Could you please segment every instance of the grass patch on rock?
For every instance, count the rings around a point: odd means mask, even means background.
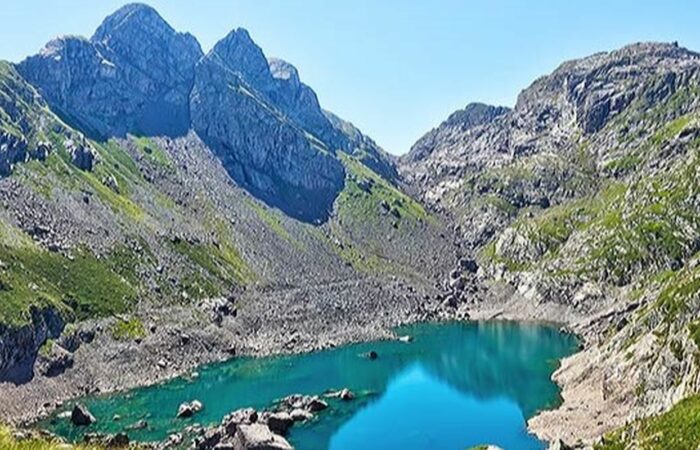
[[[695,450],[700,447],[700,396],[693,396],[680,402],[664,414],[640,420],[606,435],[602,443],[595,446],[594,450],[626,450],[630,449],[649,450]]]
[[[146,330],[142,321],[137,317],[130,317],[128,318],[120,318],[111,326],[111,333],[114,339],[122,341],[141,339],[146,336]]]
[[[348,219],[375,222],[384,215],[393,217],[399,223],[404,220],[416,220],[420,221],[429,219],[429,215],[419,203],[403,193],[386,180],[353,157],[345,154],[338,154],[348,173],[345,186],[336,200],[337,212],[341,219]]]
[[[30,306],[53,306],[75,319],[106,316],[127,311],[136,298],[136,289],[110,266],[110,255],[99,258],[84,249],[75,249],[67,256],[42,249],[19,231],[6,224],[0,228],[0,322],[8,324],[20,325],[27,322]]]

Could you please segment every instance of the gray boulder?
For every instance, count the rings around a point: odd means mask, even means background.
[[[199,400],[194,400],[191,402],[186,402],[181,404],[178,409],[177,416],[179,418],[188,418],[199,412],[203,409],[203,405]]]
[[[268,415],[265,419],[267,425],[273,433],[281,435],[285,435],[289,429],[295,422],[290,413],[286,412],[279,412]]]
[[[238,429],[232,441],[232,446],[233,450],[292,450],[293,448],[289,442],[281,436],[274,433],[265,425],[256,423],[249,425],[241,425]]]

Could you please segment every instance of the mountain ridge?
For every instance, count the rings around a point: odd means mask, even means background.
[[[71,397],[152,383],[188,371],[192,366],[236,356],[305,351],[361,340],[395,337],[391,327],[411,321],[483,319],[547,320],[563,323],[582,337],[582,352],[564,360],[554,377],[563,386],[563,406],[534,417],[528,426],[547,441],[594,446],[604,434],[635,419],[666,411],[673,416],[678,400],[698,395],[700,204],[700,55],[671,43],[640,43],[564,63],[522,91],[513,109],[473,103],[454,113],[417,142],[408,155],[394,159],[356,127],[324,109],[291,63],[268,57],[244,29],[234,29],[205,55],[193,36],[175,30],[147,5],[132,3],[106,18],[91,38],[59,37],[19,64],[0,63],[0,397],[7,420],[29,419]]]
[[[128,134],[182,136],[194,128],[227,160],[231,174],[261,199],[304,220],[325,220],[339,191],[344,178],[342,164],[324,152],[335,153],[336,149],[352,154],[358,151],[388,178],[396,175],[393,163],[373,141],[353,141],[326,118],[312,89],[300,81],[296,67],[272,59],[273,68],[295,76],[274,77],[269,61],[244,28],[233,29],[205,55],[196,39],[188,33],[177,32],[152,8],[143,4],[128,4],[106,18],[90,39],[64,38],[53,40],[36,55],[29,57],[17,65],[23,76],[38,87],[49,103],[66,121],[92,137],[107,139]],[[220,86],[206,88],[203,83],[211,83],[214,68],[221,72],[216,78],[221,84],[234,75],[245,91],[244,97]],[[225,115],[220,102],[231,108],[242,108],[241,114]],[[254,120],[243,127],[237,118],[246,116]],[[264,132],[255,128],[257,122],[269,128]],[[300,153],[300,157],[290,158],[284,152]],[[274,136],[266,143],[259,138],[264,135]],[[285,146],[272,145],[280,140],[285,141]]]
[[[241,39],[240,53],[256,70],[238,70],[235,52],[217,60],[212,64],[190,36],[176,32],[151,7],[129,6],[108,17],[91,39],[71,37],[53,40],[39,53],[18,64],[0,63],[0,395],[11,408],[3,411],[3,421],[31,419],[55,401],[80,395],[85,389],[107,391],[147,384],[179,374],[196,365],[230,357],[232,352],[251,355],[309,350],[344,342],[390,335],[391,326],[432,315],[418,300],[433,297],[435,281],[453,256],[443,221],[406,195],[397,181],[395,162],[377,144],[350,124],[323,110],[310,87],[303,84],[292,65],[268,59],[246,32],[236,30],[230,39]],[[177,335],[191,336],[184,347]],[[330,304],[335,312],[319,315]],[[145,73],[143,64],[152,64],[153,71]],[[344,327],[349,316],[355,325]]]
[[[698,340],[693,337],[700,297],[697,264],[700,241],[698,166],[698,119],[700,111],[700,61],[697,54],[672,43],[637,43],[621,49],[563,63],[550,74],[539,78],[519,94],[515,108],[483,126],[462,131],[458,125],[442,124],[432,150],[417,158],[400,159],[400,171],[424,201],[454,218],[460,248],[479,262],[479,271],[470,283],[483,284],[500,298],[486,298],[480,306],[454,288],[449,306],[474,318],[498,314],[503,317],[540,317],[555,314],[584,338],[584,351],[565,360],[554,377],[563,387],[564,405],[533,418],[528,425],[542,438],[574,445],[581,440],[590,445],[610,430],[625,426],[627,420],[670,410],[679,399],[698,395],[697,371]],[[618,432],[618,448],[629,448]]]

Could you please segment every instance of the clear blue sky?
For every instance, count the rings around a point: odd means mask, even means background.
[[[549,72],[565,60],[643,40],[677,41],[688,48],[700,50],[700,2],[692,0],[606,0],[567,1],[506,0],[148,0],[169,23],[179,30],[192,32],[206,51],[233,27],[245,27],[268,56],[282,57],[296,65],[303,80],[315,89],[323,106],[350,120],[392,153],[403,153],[422,134],[443,120],[448,114],[474,100],[512,106],[519,91],[539,76]],[[17,61],[39,49],[48,39],[60,34],[90,35],[104,17],[127,1],[117,0],[2,0],[0,11],[0,59]]]

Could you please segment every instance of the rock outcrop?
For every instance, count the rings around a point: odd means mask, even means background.
[[[262,52],[244,29],[233,31],[221,41],[197,64],[195,82],[191,97],[192,126],[202,138],[217,154],[233,178],[269,203],[298,218],[309,221],[324,220],[330,212],[333,202],[343,185],[345,174],[343,166],[333,155],[335,149],[311,134],[304,124],[297,121],[303,112],[293,110],[292,104],[276,105],[271,98],[289,100],[283,95],[272,96],[278,79],[274,78]]]
[[[6,176],[12,173],[13,166],[17,163],[26,161],[28,156],[27,151],[27,141],[6,132],[0,132],[0,176]]]
[[[70,156],[72,162],[75,166],[84,171],[92,171],[94,165],[97,159],[97,155],[94,149],[83,139],[80,141],[76,141],[70,140],[66,141],[65,146]]]
[[[482,103],[471,103],[464,108],[453,113],[440,125],[424,135],[413,145],[408,153],[403,159],[410,162],[420,161],[426,158],[439,148],[455,142],[454,139],[464,133],[475,132],[477,128],[489,124],[497,118],[509,112],[510,108],[487,105]]]
[[[53,108],[84,131],[95,136],[123,136],[127,133],[176,135],[185,133],[189,128],[189,95],[194,79],[194,66],[203,54],[194,36],[174,31],[154,9],[142,4],[129,4],[116,11],[103,22],[89,40],[73,36],[64,36],[51,41],[39,53],[21,62],[18,67],[23,76],[38,88]]]
[[[39,349],[47,339],[56,339],[64,328],[64,321],[54,308],[45,308],[41,309],[32,307],[30,311],[31,320],[29,324],[18,327],[0,323],[0,381],[18,381],[15,377],[23,378],[25,374],[18,374],[11,370],[21,363],[27,363],[31,369]]]

